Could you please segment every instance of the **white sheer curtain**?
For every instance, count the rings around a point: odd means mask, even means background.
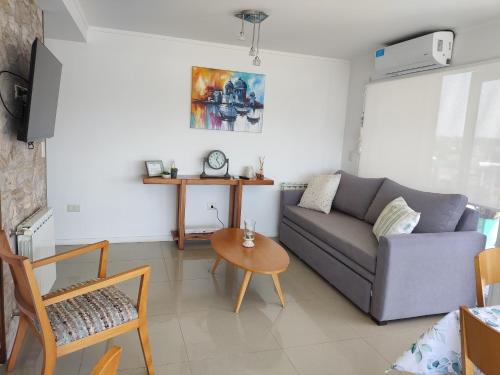
[[[386,176],[408,186],[429,191],[462,193],[468,196],[470,202],[498,211],[500,207],[500,62],[496,61],[458,69],[446,69],[418,76],[377,82],[367,86],[359,174],[367,177]]]

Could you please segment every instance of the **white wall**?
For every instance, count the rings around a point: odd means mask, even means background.
[[[257,219],[257,230],[267,235],[277,235],[279,195],[279,183],[285,181],[306,181],[311,174],[335,170],[340,167],[349,74],[348,61],[264,51],[260,68],[253,67],[246,48],[117,31],[90,28],[87,44],[47,39],[47,45],[64,65],[55,135],[47,144],[49,205],[56,209],[56,237],[58,243],[78,243],[104,238],[114,241],[133,241],[167,239],[175,226],[176,210],[175,187],[143,185],[140,177],[144,172],[144,161],[152,159],[175,160],[181,174],[200,174],[202,157],[211,149],[220,148],[229,156],[232,174],[238,174],[245,165],[256,165],[258,155],[266,155],[265,174],[276,181],[275,187],[246,187],[244,193],[243,216]],[[266,92],[263,134],[256,134],[189,129],[191,70],[192,65],[244,71],[253,71],[266,74]],[[188,187],[187,224],[216,224],[215,212],[206,210],[206,202],[215,202],[221,209],[221,218],[227,224],[228,188],[210,187]],[[81,204],[81,213],[66,213],[66,204]]]
[[[342,162],[342,168],[352,173],[357,173],[358,169],[359,156],[358,152],[359,138],[364,101],[364,91],[365,85],[371,81],[379,79],[374,71],[373,51],[382,46],[373,46],[373,50],[366,53],[351,60],[351,70],[349,86],[348,105],[346,116],[346,124],[344,136]],[[453,52],[452,66],[457,66],[496,58],[500,58],[500,43],[498,43],[498,35],[500,35],[500,20],[490,22],[464,29],[455,30],[454,54]]]

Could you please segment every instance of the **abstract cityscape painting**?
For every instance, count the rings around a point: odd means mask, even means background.
[[[265,79],[265,75],[261,74],[240,72],[199,67],[192,67],[191,115],[190,128],[230,131],[254,132],[258,133],[262,132],[263,122]]]

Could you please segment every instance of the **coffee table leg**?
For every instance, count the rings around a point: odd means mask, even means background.
[[[274,273],[273,272],[272,277],[276,291],[279,297],[282,307],[284,307],[285,302],[280,283],[279,278],[277,273]]]
[[[221,257],[217,255],[217,256],[214,262],[210,272],[212,273],[216,273],[215,272],[222,258]]]
[[[235,312],[238,313],[246,291],[252,275],[252,272],[247,270],[244,275],[243,280],[241,284],[236,304],[235,308]]]

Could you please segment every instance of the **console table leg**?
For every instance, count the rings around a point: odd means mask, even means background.
[[[235,216],[235,220],[234,227],[239,228],[241,227],[241,215],[242,205],[243,185],[241,181],[240,181],[238,185],[235,186],[234,203]]]
[[[229,204],[229,212],[228,227],[230,228],[234,227],[235,207],[235,187],[234,185],[230,185]]]
[[[182,250],[184,249],[185,237],[185,217],[186,195],[186,184],[184,179],[181,184],[176,186],[178,186],[178,221],[177,225],[178,229],[178,248]]]

